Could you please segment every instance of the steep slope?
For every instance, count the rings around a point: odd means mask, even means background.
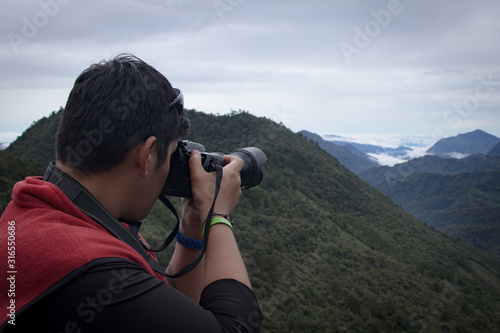
[[[492,171],[500,170],[500,156],[489,156],[475,155],[463,159],[443,158],[436,156],[426,156],[390,167],[384,167],[372,168],[359,176],[389,196],[407,212],[411,214],[421,221],[453,237],[459,238],[466,243],[483,249],[500,260],[500,218],[499,214],[500,204],[496,198],[500,198],[500,194],[495,187],[500,180],[493,177],[498,174]]]
[[[62,108],[58,111],[53,111],[49,117],[44,117],[35,122],[27,129],[13,142],[9,146],[6,151],[21,158],[27,159],[30,161],[40,163],[44,165],[55,159],[54,144],[55,146],[55,135],[63,110]]]
[[[489,150],[493,148],[496,144],[500,142],[500,138],[498,138],[481,130],[475,130],[475,131],[463,134],[460,134],[454,137],[446,138],[440,140],[426,151],[430,154],[434,154],[443,157],[457,157],[478,154],[487,154]]]
[[[487,155],[490,156],[500,156],[500,143],[499,143],[493,147],[488,153]]]
[[[495,171],[479,171],[471,173],[462,173],[454,175],[422,174],[415,174],[390,186],[384,182],[377,186],[381,191],[391,196],[395,202],[408,212],[424,223],[448,234],[453,237],[457,237],[469,244],[485,250],[500,260],[500,170]]]
[[[265,316],[263,332],[352,332],[495,331],[500,325],[500,262],[481,251],[427,227],[400,209],[388,198],[362,181],[334,158],[306,139],[267,119],[257,118],[246,113],[235,113],[225,116],[216,116],[190,111],[192,129],[189,139],[203,143],[208,151],[229,152],[238,147],[259,146],[268,156],[262,184],[244,193],[234,214],[235,232]],[[173,225],[173,219],[162,205],[158,203],[145,221],[143,233],[153,244],[165,238]],[[160,260],[167,264],[169,256],[160,253]]]
[[[317,134],[303,130],[300,132],[304,137],[317,143],[319,147],[323,149],[328,153],[333,156],[342,164],[354,173],[358,174],[371,168],[379,165],[378,163],[372,160],[364,153],[360,151],[351,145],[343,146],[324,140]]]

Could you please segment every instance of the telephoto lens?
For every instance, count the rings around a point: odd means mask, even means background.
[[[244,165],[240,172],[241,180],[241,185],[242,189],[250,188],[256,186],[262,182],[263,176],[262,172],[261,167],[267,160],[267,156],[259,148],[253,147],[243,148],[237,149],[228,155],[235,156],[240,158],[244,161]]]

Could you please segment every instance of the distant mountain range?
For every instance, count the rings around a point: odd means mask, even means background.
[[[477,154],[481,154],[485,155],[496,145],[500,142],[500,138],[487,133],[481,130],[474,130],[476,131],[458,135],[453,137],[445,138],[440,140],[427,150],[427,153],[443,157],[461,158]]]
[[[413,149],[407,147],[401,146],[394,148],[388,147],[384,147],[377,145],[361,143],[355,142],[344,137],[330,134],[331,135],[324,135],[323,138],[325,140],[341,146],[350,146],[354,147],[358,150],[366,154],[376,154],[374,155],[382,154],[386,154],[395,157],[405,159],[410,151]]]
[[[305,138],[318,144],[318,146],[339,160],[339,162],[353,172],[357,174],[380,165],[375,160],[371,158],[365,153],[359,150],[352,144],[339,145],[329,141],[325,141],[320,135],[303,130],[300,132]]]
[[[404,146],[400,146],[396,148],[356,142],[352,139],[333,134],[321,135],[304,130],[300,132],[305,137],[318,143],[319,146],[324,149],[339,160],[343,164],[354,173],[359,174],[368,170],[372,167],[383,165],[392,165],[405,161],[411,160],[417,154],[411,154],[414,148],[420,149],[424,146],[420,143],[407,142]],[[421,149],[423,153],[429,155],[435,155],[441,157],[462,158],[477,154],[486,155],[496,144],[500,144],[500,139],[481,130],[475,130],[475,131],[439,140],[425,152]],[[392,158],[387,164],[387,159],[380,158],[384,155]],[[500,153],[500,147],[497,147],[496,155]],[[495,154],[494,149],[491,154]]]
[[[433,155],[427,155],[422,157],[390,167],[384,166],[372,168],[359,174],[362,179],[373,185],[383,182],[394,183],[402,180],[416,173],[428,173],[446,175],[453,175],[466,172],[472,172],[484,170],[500,170],[500,156],[490,156],[476,155],[461,159],[451,158],[443,158]]]
[[[485,250],[500,260],[500,156],[496,156],[488,155],[475,155],[460,159],[452,158],[444,158],[433,155],[429,155],[390,167],[374,167],[358,175],[370,184],[389,196],[406,211],[428,225],[460,239],[469,244]]]
[[[390,166],[425,155],[435,155],[441,157],[458,158],[462,158],[474,155],[486,155],[496,144],[500,144],[500,139],[481,130],[477,130],[452,137],[441,139],[425,151],[425,144],[418,140],[412,141],[402,141],[405,143],[395,148],[373,144],[362,143],[358,142],[354,139],[348,138],[333,134],[318,135],[304,130],[299,133],[318,143],[322,147],[330,147],[333,156],[337,158],[352,171],[358,174],[367,170],[367,165],[363,163],[356,165],[354,159],[350,159],[348,164],[342,162],[347,158],[343,149],[341,154],[337,146],[343,146],[359,157],[364,159],[368,158],[377,164]],[[336,148],[330,145],[326,145],[325,142],[336,144]],[[496,155],[500,153],[500,147],[497,147]],[[494,149],[491,154],[495,154]]]
[[[346,142],[345,138],[333,135],[325,136],[333,141],[326,141],[318,135],[304,131],[300,132],[332,155],[358,176],[390,197],[407,212],[429,225],[467,243],[480,248],[500,259],[500,139],[481,130],[471,132],[440,140],[428,150],[428,155],[397,164],[391,167],[370,164],[366,162],[368,155],[362,154],[406,154],[404,147],[389,149],[373,145],[354,144]]]
[[[485,250],[500,260],[500,167],[496,170],[480,171],[447,175],[435,173],[415,173],[404,180],[392,184],[388,182],[382,182],[373,185],[390,197],[407,212],[428,225],[444,232],[451,236],[459,238],[469,244]]]

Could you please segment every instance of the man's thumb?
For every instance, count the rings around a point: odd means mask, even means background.
[[[198,150],[193,150],[189,159],[190,168],[197,167],[199,164],[201,167],[201,156]]]

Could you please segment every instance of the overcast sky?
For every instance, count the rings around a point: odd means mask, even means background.
[[[320,134],[439,138],[481,129],[500,137],[500,0],[315,0],[311,1],[297,0],[55,0],[2,0],[0,4],[1,37],[0,48],[0,133],[24,131],[31,123],[64,105],[75,78],[91,64],[124,52],[132,53],[159,69],[185,96],[185,106],[206,112],[222,114],[240,109],[281,122],[293,131],[305,129]]]

